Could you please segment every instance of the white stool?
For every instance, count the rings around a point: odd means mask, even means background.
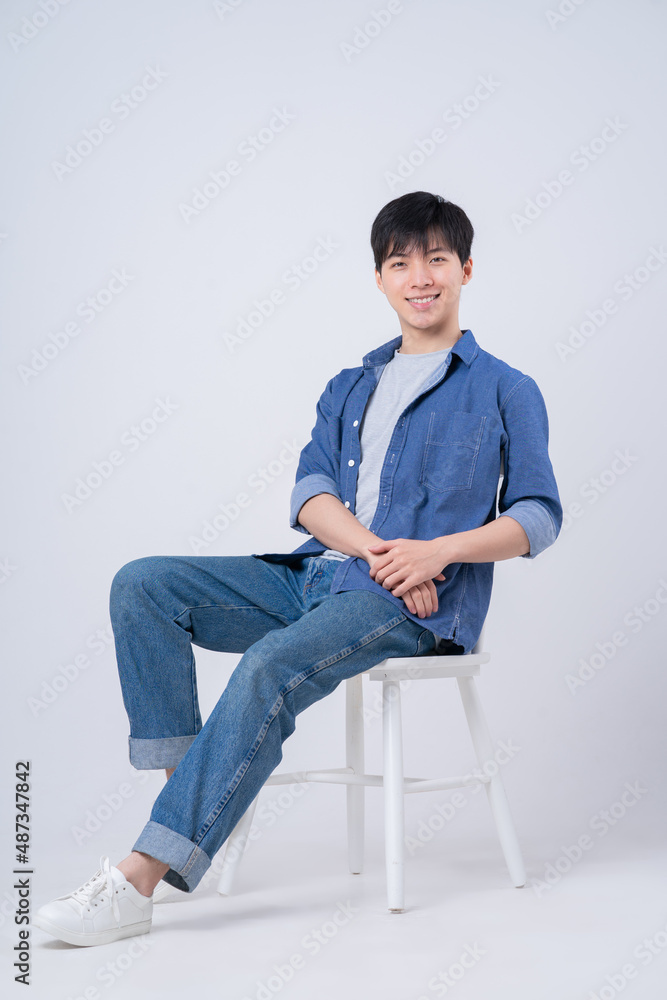
[[[489,661],[490,654],[482,651],[484,630],[473,652],[468,654],[388,658],[364,673],[373,681],[382,681],[383,743],[383,775],[364,774],[364,733],[362,673],[346,680],[346,767],[312,771],[271,774],[264,786],[314,781],[347,785],[348,862],[351,873],[362,873],[364,851],[364,786],[384,786],[385,846],[388,904],[390,912],[404,911],[404,794],[484,784],[490,804],[512,883],[517,887],[525,886],[526,875],[504,788],[497,764],[491,776],[484,765],[493,760],[493,747],[474,679],[480,672],[480,665]],[[424,778],[404,777],[403,766],[400,680],[422,680],[434,678],[456,678],[479,769],[465,776]],[[257,796],[232,832],[222,849],[225,853],[218,891],[222,895],[229,895],[247,842],[258,800]]]

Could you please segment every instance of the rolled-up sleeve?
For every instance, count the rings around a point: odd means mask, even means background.
[[[309,535],[308,530],[297,521],[298,513],[305,502],[312,497],[321,493],[330,493],[340,500],[341,498],[338,482],[340,465],[340,421],[333,417],[333,405],[334,379],[330,379],[317,404],[316,411],[316,423],[312,430],[310,440],[301,451],[296,474],[296,481],[291,493],[290,504],[290,527]]]
[[[558,490],[548,452],[548,416],[542,395],[533,378],[524,377],[510,392],[501,405],[501,413],[505,429],[504,454],[505,469],[498,502],[499,516],[510,516],[520,523],[528,536],[530,547],[524,558],[534,558],[556,541],[562,525],[563,513]]]

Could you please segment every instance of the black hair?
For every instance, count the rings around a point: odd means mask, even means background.
[[[443,236],[446,248],[457,254],[462,266],[469,259],[475,230],[466,214],[460,207],[438,195],[422,191],[405,194],[387,203],[376,216],[372,226],[370,240],[376,267],[379,273],[390,252],[404,253],[418,248],[422,253],[427,252],[430,235],[434,232]]]

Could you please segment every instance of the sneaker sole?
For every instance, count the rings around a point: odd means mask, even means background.
[[[77,932],[61,928],[42,917],[35,915],[31,924],[67,943],[78,946],[90,946],[106,944],[125,938],[147,933],[151,930],[152,918],[146,921],[138,922],[119,928],[109,928],[108,930],[95,933]]]

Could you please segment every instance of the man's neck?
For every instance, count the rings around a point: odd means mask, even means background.
[[[399,354],[422,354],[431,353],[446,349],[451,349],[464,333],[458,329],[453,333],[449,332],[437,334],[430,334],[425,331],[403,331]]]

